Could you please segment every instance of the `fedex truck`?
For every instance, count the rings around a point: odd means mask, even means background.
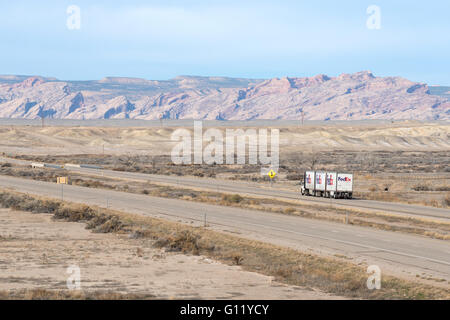
[[[353,188],[353,174],[349,173],[328,172],[322,171],[306,171],[304,175],[304,182],[301,188],[301,195],[316,196],[332,198],[345,198],[349,199],[352,198]]]

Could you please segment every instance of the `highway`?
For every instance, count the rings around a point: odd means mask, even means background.
[[[272,187],[268,184],[207,178],[202,178],[179,176],[160,175],[104,170],[100,170],[81,168],[70,168],[68,170],[99,175],[106,177],[140,181],[144,182],[151,181],[149,182],[161,183],[180,187],[193,188],[206,191],[232,193],[259,197],[272,198],[279,200],[297,200],[306,204],[323,205],[330,206],[331,203],[334,207],[353,209],[357,209],[373,211],[379,211],[397,214],[404,216],[416,217],[435,218],[442,220],[450,220],[450,210],[442,208],[437,208],[426,206],[414,205],[391,202],[385,202],[369,200],[355,199],[331,199],[302,196],[298,190],[290,190],[276,184]]]
[[[299,190],[288,189],[287,186],[281,186],[274,183],[272,187],[268,184],[240,181],[209,178],[201,178],[181,176],[158,175],[132,172],[115,171],[104,169],[92,169],[86,168],[66,167],[65,170],[111,178],[158,183],[187,188],[193,188],[206,191],[229,193],[237,193],[244,195],[290,201],[295,200],[305,204],[321,205],[328,206],[332,205],[337,208],[361,210],[377,212],[377,211],[395,214],[408,217],[432,218],[436,220],[446,221],[450,219],[450,211],[449,209],[392,202],[385,202],[372,200],[354,199],[332,199],[304,196],[301,195]],[[22,165],[30,165],[32,161],[21,160],[9,158],[0,157],[0,162],[10,162]]]
[[[201,178],[181,176],[160,175],[129,172],[116,171],[104,169],[92,169],[86,168],[66,167],[65,170],[76,172],[107,177],[146,182],[160,183],[175,186],[215,192],[234,193],[258,197],[273,198],[279,200],[299,201],[305,204],[309,204],[330,206],[330,204],[337,208],[387,212],[403,216],[412,217],[432,218],[443,221],[450,220],[450,210],[448,209],[391,202],[357,199],[331,199],[302,196],[298,190],[288,189],[287,186],[281,186],[274,183],[272,187],[268,184],[241,181],[206,178]],[[32,161],[21,160],[9,158],[0,157],[0,162],[10,162],[22,165],[30,165]]]
[[[229,207],[172,199],[168,199],[108,190],[89,188],[16,178],[7,176],[0,176],[0,186],[13,188],[17,191],[56,198],[64,197],[65,200],[105,207],[108,202],[109,207],[118,210],[188,223],[192,221],[196,225],[202,225],[206,214],[208,224],[214,229],[224,230],[235,233],[241,236],[304,250],[309,249],[331,255],[338,253],[371,264],[375,264],[396,272],[406,272],[412,276],[423,272],[450,281],[450,242],[418,236],[349,225],[266,212]]]

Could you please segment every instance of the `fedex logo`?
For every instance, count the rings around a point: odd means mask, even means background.
[[[316,179],[317,184],[320,184],[318,185],[322,184],[322,176],[320,175],[318,175]]]
[[[307,179],[307,183],[310,184],[311,184],[311,178],[310,174],[308,174]]]
[[[334,181],[333,176],[327,176],[327,185],[333,185],[334,183]]]
[[[348,177],[343,177],[345,178],[339,177],[338,176],[338,181],[347,182],[351,182],[351,179]]]

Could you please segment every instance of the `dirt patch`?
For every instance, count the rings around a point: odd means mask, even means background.
[[[222,264],[201,256],[179,254],[176,250],[164,250],[155,248],[151,240],[125,234],[108,234],[92,233],[81,223],[63,221],[53,219],[51,214],[40,214],[4,209],[0,209],[0,240],[2,251],[0,262],[0,298],[31,299],[165,299],[173,298],[186,299],[332,299],[337,297],[318,292],[275,282],[272,277],[244,271],[239,267]],[[79,265],[81,273],[81,291],[71,291],[67,289],[67,266]]]

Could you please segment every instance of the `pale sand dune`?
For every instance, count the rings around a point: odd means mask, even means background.
[[[96,154],[104,152],[111,154],[121,154],[128,153],[162,155],[169,154],[174,144],[170,139],[170,135],[177,128],[171,127],[160,128],[156,127],[60,127],[3,126],[0,129],[0,146],[3,152],[30,154],[66,154],[83,153]],[[350,122],[346,124],[336,124],[324,126],[313,125],[303,126],[280,126],[280,151],[287,151],[356,150],[386,150],[390,151],[401,150],[414,150],[421,151],[430,150],[441,151],[450,150],[450,125],[445,123],[423,123],[407,122],[391,124],[354,124]],[[276,122],[270,127],[277,128]],[[225,127],[220,127],[224,135]],[[186,128],[192,130],[191,126]]]

